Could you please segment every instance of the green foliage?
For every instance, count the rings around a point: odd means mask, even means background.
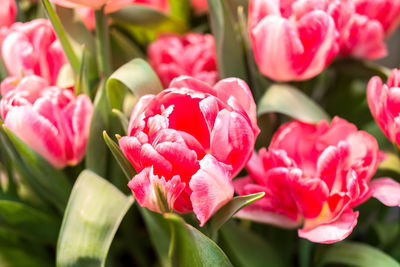
[[[133,198],[126,196],[111,184],[91,171],[86,170],[81,173],[76,182],[72,191],[64,216],[62,225],[59,236],[57,248],[57,266],[61,267],[66,266],[104,266],[107,254],[112,241],[122,219],[133,202]]]
[[[179,217],[173,214],[166,214],[165,218],[170,222],[171,230],[170,260],[172,266],[189,266],[196,267],[233,266],[223,251],[214,242],[192,226],[187,224]]]

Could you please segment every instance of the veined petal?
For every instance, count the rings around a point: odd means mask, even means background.
[[[344,239],[349,235],[350,235],[352,231],[357,223],[357,219],[359,214],[357,210],[356,212],[349,210],[342,214],[342,215],[339,219],[331,223],[327,224],[323,224],[309,230],[305,230],[299,229],[298,233],[300,237],[304,238],[316,243],[320,243],[329,244],[334,243],[340,241]]]
[[[376,198],[385,205],[393,207],[394,206],[400,206],[400,184],[392,179],[387,177],[382,177],[384,178],[380,178],[372,180],[369,185],[370,191],[372,196]]]
[[[200,226],[203,226],[216,211],[232,199],[234,192],[230,174],[226,167],[221,165],[212,155],[206,155],[200,162],[200,169],[193,175],[189,185],[192,191],[191,199],[194,213],[195,213],[200,222]]]

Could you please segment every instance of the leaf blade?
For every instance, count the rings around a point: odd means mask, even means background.
[[[133,198],[126,196],[111,184],[96,174],[88,170],[84,170],[80,175],[75,184],[64,216],[57,246],[57,256],[56,261],[58,267],[69,266],[104,266],[108,251],[117,229],[121,221],[133,202]]]

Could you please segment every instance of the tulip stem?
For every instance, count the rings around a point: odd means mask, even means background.
[[[98,49],[100,72],[101,70],[100,76],[105,76],[105,79],[111,75],[111,57],[110,46],[109,31],[107,17],[104,12],[104,6],[100,9],[95,11],[96,33],[97,49]]]

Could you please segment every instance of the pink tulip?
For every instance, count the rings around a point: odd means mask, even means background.
[[[393,206],[400,204],[400,185],[389,178],[382,178],[369,182],[376,171],[379,155],[378,144],[374,138],[366,132],[357,130],[356,126],[336,116],[330,124],[324,120],[315,125],[295,121],[282,125],[271,141],[268,151],[263,147],[258,154],[254,153],[247,166],[248,176],[234,181],[235,190],[241,195],[259,192],[266,192],[265,197],[239,212],[237,216],[265,223],[269,223],[284,227],[303,227],[297,231],[299,236],[319,243],[333,243],[344,239],[351,233],[357,222],[358,212],[352,209],[366,200],[372,195],[379,199],[385,204]]]
[[[169,5],[168,0],[50,0],[54,3],[64,7],[73,8],[77,8],[88,7],[97,10],[105,6],[105,12],[108,13],[114,12],[126,6],[133,4],[138,4],[146,6],[157,9],[164,12],[169,9]]]
[[[35,74],[44,78],[54,85],[56,82],[60,68],[67,63],[67,60],[60,43],[57,39],[52,27],[49,21],[44,19],[36,19],[26,23],[14,23],[9,29],[1,45],[1,52],[6,68],[11,76],[21,77],[25,75]]]
[[[382,80],[376,76],[370,79],[367,90],[367,99],[370,110],[377,123],[388,138],[392,143],[396,143],[400,146],[400,77],[400,70],[394,69],[391,73],[387,82],[387,84],[383,84]]]
[[[347,27],[344,31],[340,32],[341,36],[345,37],[341,45],[340,54],[346,56],[351,56],[359,58],[374,59],[382,58],[387,55],[387,49],[384,40],[398,25],[400,21],[400,2],[396,0],[352,0],[354,13],[348,21]]]
[[[32,74],[21,79],[19,82],[17,78],[8,78],[1,83],[2,98],[0,102],[0,112],[6,126],[20,138],[24,142],[49,162],[56,168],[62,168],[68,165],[75,165],[81,161],[86,151],[86,145],[89,132],[89,128],[93,110],[93,106],[89,98],[85,95],[74,96],[73,92],[67,89],[63,89],[53,86],[49,86],[48,81]]]
[[[3,0],[2,3],[2,9],[0,9],[0,28],[10,26],[15,20],[17,12],[17,8],[15,0]]]
[[[89,30],[94,30],[96,25],[95,24],[95,17],[94,10],[90,8],[86,7],[82,7],[80,8],[76,8],[76,13],[78,14],[82,21]]]
[[[256,137],[259,132],[256,122],[256,106],[251,93],[245,82],[235,78],[230,78],[222,80],[212,87],[201,81],[187,76],[182,76],[173,80],[168,88],[157,95],[146,95],[139,100],[132,113],[128,130],[128,136],[123,137],[118,141],[121,149],[138,173],[128,184],[134,196],[140,205],[157,212],[162,212],[173,209],[178,212],[184,213],[193,211],[202,225],[221,207],[233,197],[233,188],[231,180],[243,167],[251,156]],[[160,194],[165,204],[160,204]]]
[[[208,9],[208,5],[207,0],[191,0],[191,5],[192,7],[195,11],[195,13],[200,14],[201,14],[207,11]]]
[[[251,0],[249,4],[249,31],[255,60],[263,74],[272,79],[280,81],[303,80],[313,77],[320,73],[333,58],[337,54],[338,48],[337,39],[338,35],[333,17],[327,10],[329,0],[307,1],[300,0],[294,1],[260,0]]]
[[[165,35],[160,37],[148,47],[148,54],[150,62],[166,88],[173,79],[181,75],[188,75],[204,81],[210,85],[214,85],[218,81],[218,76],[216,64],[216,58],[213,35],[208,34],[203,34],[190,33],[183,36],[173,35]]]

